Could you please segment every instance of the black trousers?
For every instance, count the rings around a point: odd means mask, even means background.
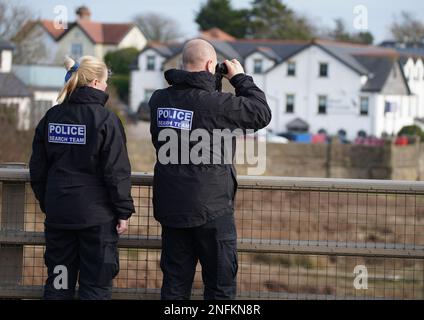
[[[204,300],[234,299],[236,294],[236,276],[238,268],[237,249],[236,241],[237,237],[233,214],[220,217],[199,227],[187,228],[173,228],[162,226],[162,244],[161,267],[163,274],[163,282],[160,296],[164,300],[181,300],[190,299],[192,286],[197,263],[199,260],[202,267],[202,277],[204,285]]]
[[[79,298],[82,300],[106,300],[111,298],[112,285],[112,281],[119,271],[119,257],[117,245],[119,237],[116,230],[117,221],[112,221],[108,223],[79,230],[68,230],[52,228],[46,225],[45,229],[46,249],[44,257],[48,272],[48,277],[45,284],[44,291],[44,299],[67,300],[73,299],[75,295],[75,288],[78,280],[79,286]]]

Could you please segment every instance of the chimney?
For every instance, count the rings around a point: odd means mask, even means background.
[[[78,21],[89,21],[91,16],[91,13],[87,6],[82,6],[78,8],[77,7],[76,14],[78,17]]]

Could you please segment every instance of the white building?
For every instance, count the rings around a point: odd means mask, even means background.
[[[422,59],[413,65],[400,63],[402,56],[394,49],[321,40],[315,41],[245,40],[225,40],[207,39],[214,45],[220,58],[239,59],[244,66],[246,73],[250,74],[261,89],[265,92],[274,117],[267,129],[277,133],[306,130],[312,134],[324,131],[332,135],[344,133],[349,140],[356,138],[359,133],[379,137],[385,134],[396,134],[403,126],[413,124],[415,118],[424,117],[424,100],[422,96],[424,81],[422,74],[412,83],[405,75],[410,69],[416,72],[417,68],[423,68]],[[130,97],[130,107],[133,112],[137,112],[140,103],[147,101],[154,90],[168,86],[163,77],[163,71],[171,68],[178,67],[183,44],[163,45],[156,44],[147,46],[139,55],[131,74]]]
[[[11,72],[12,66],[12,54],[14,47],[8,42],[0,40],[0,125],[4,122],[16,122],[17,127],[22,130],[28,129],[30,126],[30,108],[32,95],[23,82]]]

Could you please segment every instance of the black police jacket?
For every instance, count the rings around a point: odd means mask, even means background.
[[[30,166],[31,186],[43,212],[46,213],[46,224],[52,226],[73,229],[77,229],[109,222],[114,219],[128,219],[135,212],[131,192],[131,169],[126,147],[126,137],[121,121],[115,114],[104,107],[109,96],[104,92],[87,86],[77,88],[62,104],[52,107],[41,120],[35,131]]]
[[[242,74],[234,76],[230,82],[235,88],[235,94],[218,92],[216,86],[215,76],[207,72],[190,72],[173,69],[165,72],[165,78],[171,86],[167,88],[155,91],[149,102],[151,110],[151,133],[157,159],[154,170],[153,189],[153,198],[154,216],[162,225],[179,228],[199,226],[220,216],[234,212],[234,199],[237,188],[236,172],[232,161],[225,163],[223,155],[224,147],[217,148],[221,162],[209,158],[209,161],[194,162],[191,157],[183,161],[181,157],[190,154],[194,147],[200,140],[188,142],[188,149],[182,146],[181,142],[191,140],[186,136],[197,129],[202,129],[208,132],[210,136],[209,153],[216,156],[216,151],[213,150],[213,139],[212,134],[214,129],[227,129],[232,132],[236,129],[252,129],[256,131],[268,125],[271,119],[271,112],[268,106],[265,95],[254,83],[252,77]],[[175,131],[179,139],[178,148],[178,161],[163,161],[161,153],[168,148],[171,138],[161,141],[160,136],[164,129]],[[232,142],[233,155],[235,151],[235,138]],[[163,153],[171,155],[172,151]],[[224,139],[219,143],[224,144]]]

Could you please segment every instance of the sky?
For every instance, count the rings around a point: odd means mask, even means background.
[[[79,6],[84,4],[90,8],[93,20],[104,22],[130,22],[136,14],[151,12],[161,13],[171,17],[179,23],[181,30],[185,36],[189,37],[197,35],[197,25],[194,21],[195,15],[205,0],[91,0],[17,0],[22,4],[29,6],[38,16],[47,19],[55,18],[54,8],[58,5],[63,5],[68,9],[70,22],[75,19],[75,9]],[[308,17],[317,25],[332,28],[334,24],[334,19],[340,17],[345,20],[348,27],[352,32],[355,17],[354,10],[355,6],[364,5],[368,12],[368,27],[375,37],[377,43],[390,38],[389,26],[395,18],[402,11],[409,11],[415,13],[418,18],[424,20],[424,1],[415,0],[297,0],[284,0],[283,2],[297,12]],[[248,8],[252,0],[232,0],[232,5],[236,8]]]

